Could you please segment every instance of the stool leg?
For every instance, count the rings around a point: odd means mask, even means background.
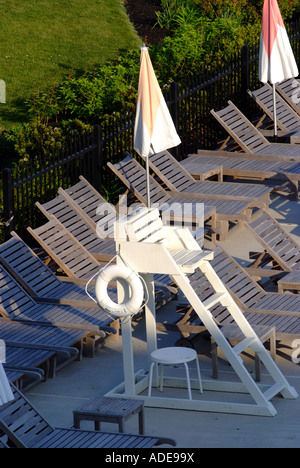
[[[199,387],[201,395],[203,393],[203,389],[201,375],[199,362],[197,357],[196,359],[196,364],[198,376],[199,382]]]
[[[163,377],[164,379],[163,374],[163,369],[164,371],[163,366],[164,368],[163,364],[161,364],[161,368],[160,383],[160,392],[164,391],[163,390]]]
[[[189,371],[187,363],[184,363],[186,370],[187,385],[188,389],[189,399],[192,400],[191,386],[190,383]]]
[[[138,418],[139,416],[139,434],[143,435],[145,434],[145,430],[144,415],[144,409],[142,409],[139,413]]]
[[[148,396],[149,398],[151,395],[152,384],[153,372],[153,368],[155,364],[154,361],[151,365],[150,369],[149,378]]]
[[[218,379],[218,356],[217,345],[215,341],[213,339],[211,342],[211,347],[212,365],[212,369],[213,379]]]

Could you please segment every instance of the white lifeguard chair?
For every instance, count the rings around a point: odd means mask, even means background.
[[[290,385],[254,331],[210,264],[213,257],[213,252],[202,250],[188,229],[175,226],[164,226],[157,209],[141,207],[127,216],[118,220],[115,225],[115,233],[117,257],[117,263],[128,267],[142,276],[148,289],[148,299],[145,309],[149,369],[152,364],[151,356],[157,349],[157,338],[153,274],[168,274],[181,290],[208,331],[226,357],[239,378],[240,382],[230,382],[207,380],[202,380],[203,394],[197,393],[197,398],[171,398],[163,396],[153,396],[149,390],[149,370],[134,372],[131,321],[126,317],[121,318],[124,367],[124,382],[107,394],[108,396],[142,398],[146,406],[204,411],[221,412],[267,416],[274,416],[277,412],[270,400],[278,394],[287,399],[297,398],[297,392]],[[227,308],[235,323],[244,335],[244,339],[233,348],[226,338],[209,310],[218,303]],[[246,348],[252,348],[274,381],[271,385],[261,385],[256,382],[247,370],[240,355]],[[207,278],[216,292],[203,303],[192,287],[187,275],[193,273],[198,267]],[[213,400],[202,398],[206,391],[214,391],[228,393],[245,393],[251,396],[250,403],[232,402],[232,396],[227,403],[224,398]],[[185,385],[185,379],[168,378],[168,387],[181,388]],[[190,381],[191,389],[199,389],[199,379]],[[152,381],[154,385],[159,386],[158,377]]]

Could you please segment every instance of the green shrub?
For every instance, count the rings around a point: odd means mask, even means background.
[[[14,148],[19,157],[18,164],[25,164],[30,160],[34,160],[38,162],[41,156],[44,163],[50,160],[52,154],[62,149],[67,140],[71,137],[73,138],[82,134],[87,131],[92,131],[92,126],[82,123],[79,119],[75,120],[63,121],[59,127],[56,127],[37,120],[28,124],[24,124],[20,130],[13,135],[12,139],[14,144]]]
[[[135,49],[124,52],[120,52],[115,60],[90,72],[86,71],[82,76],[78,76],[73,72],[58,86],[43,94],[37,92],[30,109],[33,115],[41,121],[46,122],[50,121],[57,122],[64,120],[76,118],[85,122],[93,124],[98,123],[102,120],[105,115],[128,110],[133,108],[135,104],[139,70],[139,51]]]

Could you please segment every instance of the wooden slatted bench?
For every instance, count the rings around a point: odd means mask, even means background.
[[[94,421],[96,431],[101,429],[101,422],[109,422],[118,424],[120,433],[125,433],[125,422],[131,417],[136,414],[138,414],[139,420],[139,434],[145,434],[144,425],[144,406],[143,401],[130,399],[103,397],[99,396],[84,404],[80,408],[73,410],[74,427],[78,429],[80,428],[80,422],[84,420]]]

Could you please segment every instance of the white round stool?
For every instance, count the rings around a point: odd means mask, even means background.
[[[160,391],[163,391],[163,365],[173,365],[184,364],[186,371],[187,384],[189,399],[192,400],[191,386],[190,381],[189,371],[187,363],[194,360],[196,361],[197,372],[199,381],[200,393],[204,393],[203,392],[199,363],[196,351],[193,349],[182,347],[170,347],[166,348],[158,349],[151,353],[151,357],[152,361],[150,369],[149,382],[148,396],[151,396],[153,373],[153,369],[155,364],[159,364],[161,366],[160,387]]]

